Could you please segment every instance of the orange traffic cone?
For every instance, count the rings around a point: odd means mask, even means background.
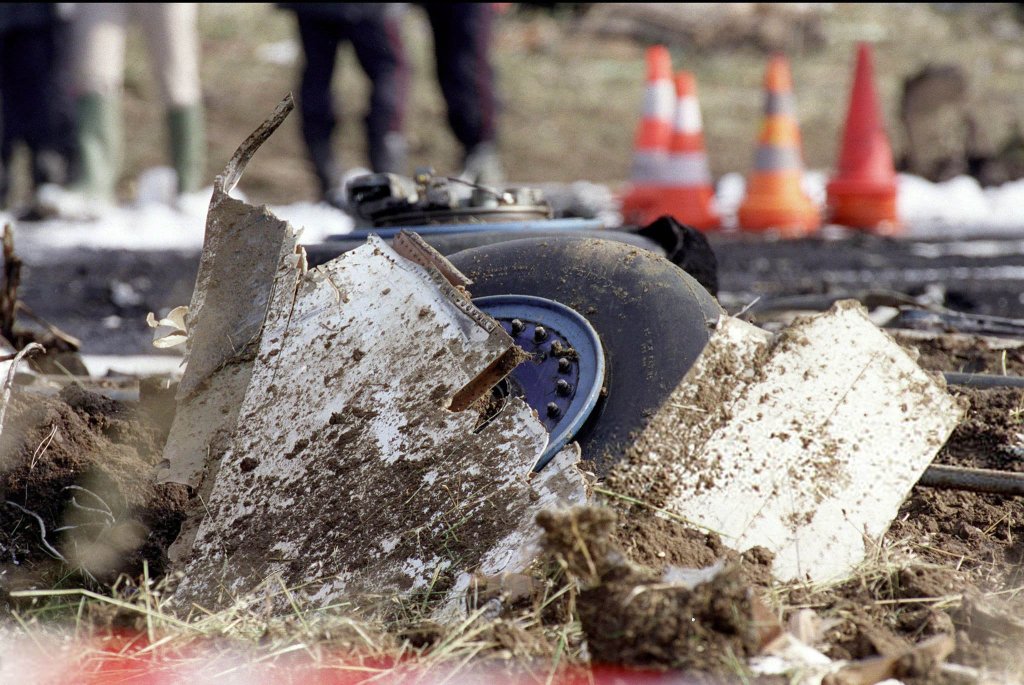
[[[765,80],[765,117],[759,138],[754,168],[748,180],[746,196],[738,211],[739,226],[743,229],[753,231],[776,229],[785,237],[796,237],[813,232],[820,227],[821,219],[818,209],[801,188],[803,169],[800,133],[796,119],[791,77],[786,57],[776,55],[769,63]]]
[[[623,201],[623,214],[627,222],[646,223],[651,215],[657,213],[658,195],[657,184],[663,173],[663,168],[667,160],[668,147],[672,136],[672,117],[675,105],[675,89],[672,81],[671,58],[667,47],[658,45],[647,50],[647,80],[641,119],[636,132],[631,178],[632,187]]]
[[[896,212],[896,177],[891,147],[882,122],[873,80],[873,70],[870,46],[862,43],[858,49],[856,70],[846,122],[837,174],[826,187],[831,221],[838,224],[885,234],[894,234],[900,230]]]
[[[701,230],[712,230],[720,227],[720,218],[713,206],[714,192],[703,139],[702,122],[697,96],[695,78],[690,72],[680,72],[676,77],[677,100],[671,141],[662,179],[664,188],[661,192],[661,214],[670,214],[682,223],[690,225]]]

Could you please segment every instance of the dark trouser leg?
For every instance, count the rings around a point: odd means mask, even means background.
[[[311,19],[297,14],[299,33],[305,56],[305,62],[302,73],[299,100],[303,137],[323,196],[336,187],[340,181],[341,171],[333,152],[331,140],[337,122],[333,102],[331,87],[338,45],[342,37],[338,27],[321,19]]]
[[[377,172],[406,173],[406,139],[403,132],[409,86],[409,64],[406,58],[406,49],[401,41],[399,15],[385,8],[378,16],[369,18],[354,31],[350,37],[360,65],[372,84],[372,89],[366,123],[371,167]]]
[[[8,203],[11,165],[17,132],[17,118],[16,99],[12,81],[16,70],[12,65],[16,58],[17,47],[16,41],[12,40],[12,32],[0,33],[0,208],[6,208]]]
[[[496,100],[493,81],[493,71],[489,57],[493,11],[489,4],[461,3],[425,3],[434,38],[434,49],[439,83],[447,105],[449,123],[456,137],[468,152],[481,143],[494,141],[496,134],[495,128]]]
[[[32,154],[32,184],[63,182],[64,163],[57,151],[55,114],[52,95],[53,89],[55,42],[52,28],[44,26],[7,32],[0,41],[2,60],[0,67],[0,91],[2,95],[3,135],[0,144],[0,155],[4,168],[8,169],[15,142],[21,139]],[[5,198],[7,187],[5,182],[0,188]]]
[[[66,20],[58,20],[54,28],[54,41],[55,45],[52,100],[54,108],[55,143],[58,153],[65,163],[65,182],[69,179],[77,177],[78,161],[78,153],[76,137],[76,113],[73,82],[74,52],[72,48],[73,34],[71,22]]]
[[[365,121],[367,134],[369,159],[374,172],[406,173],[406,149],[404,127],[409,77],[409,69],[400,33],[400,17],[385,9],[379,16],[366,20],[353,30],[350,36],[357,57],[372,86],[371,98]]]

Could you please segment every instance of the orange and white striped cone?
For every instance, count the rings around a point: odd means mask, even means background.
[[[647,78],[641,119],[636,132],[631,177],[631,187],[623,202],[623,214],[627,223],[647,223],[658,210],[658,183],[663,174],[663,168],[667,160],[669,144],[672,136],[672,118],[675,107],[675,88],[672,81],[671,57],[666,46],[657,45],[647,49]]]
[[[758,142],[754,168],[748,179],[746,196],[738,211],[738,219],[741,229],[750,231],[778,230],[783,237],[797,237],[817,231],[821,224],[821,215],[818,208],[802,189],[803,167],[800,132],[796,117],[791,75],[786,57],[776,55],[769,63],[765,80],[765,116]]]
[[[692,74],[684,71],[676,75],[676,86],[677,100],[671,141],[662,179],[663,188],[661,192],[661,214],[670,214],[679,221],[701,230],[714,230],[721,226],[720,218],[714,208],[714,191],[703,139],[702,119],[697,96],[696,81]]]

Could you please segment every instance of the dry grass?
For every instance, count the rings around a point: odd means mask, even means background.
[[[469,596],[467,617],[444,628],[431,620],[439,598],[428,589],[408,597],[381,596],[372,612],[346,603],[313,608],[298,601],[298,588],[287,588],[274,578],[221,611],[175,607],[169,598],[173,578],[153,582],[146,574],[136,581],[123,577],[107,590],[53,589],[11,592],[16,608],[6,629],[44,644],[55,629],[80,639],[114,627],[135,636],[112,651],[109,643],[82,643],[90,646],[73,656],[86,671],[100,668],[108,659],[152,659],[168,673],[190,672],[209,678],[244,669],[304,666],[322,670],[381,677],[384,682],[395,677],[430,678],[476,677],[480,673],[512,673],[526,682],[550,682],[555,672],[587,664],[585,643],[575,608],[576,584],[567,581],[565,563],[533,570],[545,590],[529,607],[505,607]],[[866,623],[885,630],[908,645],[927,637],[930,631],[908,632],[905,623],[924,613],[955,614],[964,601],[963,591],[983,580],[984,570],[959,571],[956,560],[941,565],[922,561],[924,551],[916,540],[888,539],[870,547],[868,556],[849,578],[839,583],[776,583],[764,591],[765,600],[783,624],[798,610],[810,609],[831,628],[824,629],[822,649],[828,649],[829,640],[849,639],[850,630],[860,630]],[[950,592],[915,595],[904,583],[906,569],[932,571],[953,582]],[[1022,597],[1024,586],[980,595],[997,606]],[[292,610],[283,616],[271,617],[269,599],[285,597]],[[991,663],[991,667],[1024,677],[1012,664]],[[738,661],[736,673],[746,671]]]
[[[575,590],[560,573],[552,569],[543,595],[530,608],[498,613],[493,602],[471,608],[464,620],[443,628],[429,618],[437,603],[419,595],[379,597],[380,607],[372,613],[357,610],[347,603],[318,607],[305,606],[295,598],[295,588],[286,588],[277,578],[268,578],[261,587],[216,613],[194,605],[183,612],[171,602],[171,578],[154,582],[145,575],[136,582],[124,576],[104,592],[82,588],[14,591],[9,596],[16,601],[7,630],[43,645],[57,630],[82,641],[73,658],[86,673],[100,670],[109,659],[122,665],[145,658],[148,668],[172,674],[185,673],[213,677],[256,666],[295,666],[381,677],[385,682],[401,674],[406,677],[452,678],[481,668],[490,672],[510,670],[535,682],[548,682],[556,671],[582,663],[582,638],[578,623],[569,611],[564,621],[552,621],[552,615],[563,615],[563,606]],[[274,598],[286,597],[292,610],[284,616],[271,617],[268,610]],[[111,650],[109,641],[87,639],[112,633],[130,637]]]

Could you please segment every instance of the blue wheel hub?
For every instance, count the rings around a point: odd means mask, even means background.
[[[540,297],[520,295],[498,295],[473,299],[474,305],[497,320],[520,348],[530,356],[509,374],[503,394],[521,397],[537,414],[549,433],[549,444],[533,469],[538,472],[568,443],[588,418],[598,401],[604,380],[605,360],[599,337],[587,320],[574,310],[560,303]]]

